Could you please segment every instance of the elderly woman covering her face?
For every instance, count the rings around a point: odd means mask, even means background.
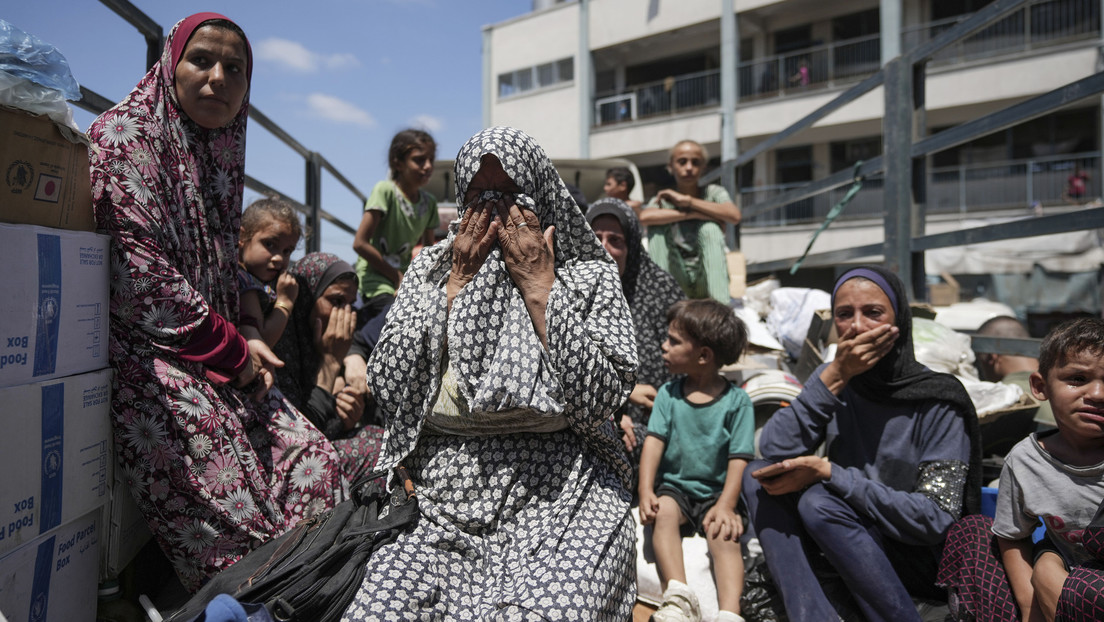
[[[379,464],[385,468],[403,462],[418,489],[420,517],[413,528],[373,554],[362,588],[345,619],[548,619],[625,620],[635,597],[633,521],[629,514],[629,466],[609,418],[631,389],[636,360],[634,330],[615,269],[541,148],[521,131],[498,127],[479,132],[462,147],[456,159],[457,195],[466,201],[446,240],[422,252],[409,270],[369,364],[372,392],[392,420]]]
[[[98,228],[112,235],[109,362],[114,369],[112,415],[116,449],[124,477],[157,540],[185,586],[192,590],[259,544],[342,499],[344,485],[332,445],[271,387],[276,357],[261,339],[246,341],[233,325],[238,321],[237,252],[244,177],[245,142],[251,57],[248,42],[237,26],[219,14],[200,13],[182,20],[171,30],[161,57],[126,99],[99,117],[90,128],[93,198]]]

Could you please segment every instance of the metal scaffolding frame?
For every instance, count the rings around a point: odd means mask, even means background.
[[[325,220],[342,230],[355,235],[357,230],[356,226],[348,224],[322,208],[322,190],[323,170],[327,171],[363,203],[368,197],[361,191],[320,153],[309,149],[300,143],[251,103],[248,117],[289,147],[305,160],[305,196],[302,202],[296,200],[249,175],[245,176],[245,186],[261,194],[277,196],[286,201],[305,216],[308,233],[305,246],[308,253],[319,251],[321,246],[321,221]],[[127,0],[99,0],[105,5],[137,29],[147,43],[146,66],[151,67],[159,60],[164,44],[164,31],[160,25]],[[116,103],[81,85],[82,100],[74,103],[82,108],[97,115],[112,107]]]
[[[1068,214],[1037,218],[935,235],[924,235],[927,156],[1044,115],[1076,101],[1104,93],[1104,72],[1099,72],[1049,92],[932,135],[927,136],[925,90],[926,66],[935,54],[1027,4],[1028,0],[996,0],[960,23],[886,63],[882,69],[778,133],[702,177],[701,184],[735,178],[733,171],[879,86],[884,86],[883,155],[862,162],[857,173],[860,178],[883,172],[885,242],[808,255],[802,263],[806,266],[828,266],[862,257],[883,255],[886,267],[901,275],[916,300],[925,299],[924,251],[940,248],[1104,227],[1104,208],[1083,209],[1072,219]],[[852,183],[856,173],[847,169],[743,208],[745,216],[757,215]],[[748,273],[766,273],[790,268],[796,258],[767,262],[748,262]]]

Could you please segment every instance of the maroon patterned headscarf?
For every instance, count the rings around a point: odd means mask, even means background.
[[[159,324],[162,338],[168,341],[186,340],[207,316],[209,309],[236,323],[238,317],[237,248],[244,183],[245,138],[249,95],[247,91],[237,115],[223,128],[205,129],[189,119],[177,101],[174,79],[175,67],[194,31],[211,20],[230,20],[216,13],[198,13],[177,23],[169,34],[161,58],[124,100],[95,120],[90,128],[92,192],[99,229],[113,232],[117,244],[122,244],[130,262],[148,259],[151,267],[160,263],[162,267],[149,272],[150,285],[145,292],[129,287],[113,287],[113,308],[120,321],[138,323],[152,316],[165,316]],[[248,41],[244,41],[248,62],[247,75],[251,72],[252,58]]]

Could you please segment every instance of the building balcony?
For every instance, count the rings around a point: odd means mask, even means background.
[[[944,215],[979,216],[987,212],[1017,210],[1036,210],[1051,206],[1080,204],[1103,196],[1101,180],[1089,173],[1080,196],[1071,196],[1071,178],[1079,171],[1100,171],[1100,152],[1091,152],[1038,158],[932,168],[929,176],[926,212],[929,216]],[[789,204],[777,210],[745,218],[743,225],[746,229],[822,222],[833,205],[843,197],[849,187],[842,187],[826,193]],[[860,220],[884,217],[883,179],[876,177],[864,180],[862,188],[844,209],[838,220]],[[740,192],[740,206],[749,206],[803,185],[802,183],[743,188]]]
[[[1037,0],[993,23],[971,36],[943,49],[932,58],[930,65],[936,67],[987,60],[992,58],[1026,53],[1030,51],[1100,38],[1100,0]],[[904,28],[902,32],[902,45],[904,49],[910,49],[924,43],[968,18],[970,13],[959,16]]]
[[[941,51],[930,61],[933,69],[1019,56],[1037,51],[1098,40],[1100,33],[1100,0],[1036,0],[971,36]],[[738,102],[747,104],[848,86],[876,72],[881,66],[881,36],[876,34],[795,50],[782,54],[744,61],[738,65]],[[630,86],[619,91],[602,93],[594,100],[594,127],[604,127],[698,111],[720,105],[720,69],[672,76],[652,82]],[[907,50],[926,42],[970,16],[965,15],[906,27],[902,31],[902,47]]]

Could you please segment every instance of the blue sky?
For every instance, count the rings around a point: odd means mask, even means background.
[[[250,39],[256,57],[250,101],[308,149],[320,152],[365,194],[387,173],[386,152],[393,133],[410,126],[426,128],[438,141],[438,157],[451,159],[465,140],[482,128],[482,26],[528,13],[532,0],[310,0],[292,3],[250,0],[210,0],[204,3],[181,3],[158,0],[131,0],[168,33],[175,21],[199,10],[221,12],[240,24]],[[7,4],[0,17],[58,47],[66,57],[77,82],[116,102],[126,95],[145,72],[145,41],[132,26],[96,0],[40,0]],[[256,123],[250,125],[247,147],[247,173],[294,198],[303,199],[304,161]],[[323,182],[323,208],[355,227],[359,223],[362,205],[327,173]],[[322,248],[352,261],[352,236],[324,223]],[[77,108],[74,117],[83,131],[94,116]],[[246,202],[257,195],[247,190]]]

